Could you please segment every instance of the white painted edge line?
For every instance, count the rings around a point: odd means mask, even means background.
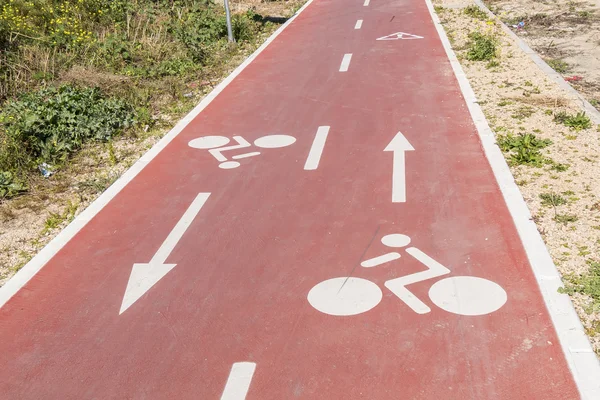
[[[238,362],[233,364],[221,398],[221,400],[244,400],[247,394],[256,368],[256,364],[251,362]]]
[[[364,20],[357,20],[357,21],[354,28],[356,30],[361,29],[363,21]]]
[[[364,4],[365,7],[369,6],[370,2],[370,0],[365,0],[364,3]]]
[[[317,131],[312,145],[305,163],[304,170],[315,170],[317,169],[325,146],[327,137],[329,132],[330,128],[329,126],[320,126]]]
[[[349,66],[351,61],[352,55],[353,54],[349,53],[344,55],[339,69],[340,72],[344,72],[348,71]]]
[[[473,0],[477,5],[500,23],[502,28],[518,45],[543,72],[547,75],[564,90],[576,97],[581,104],[581,107],[592,120],[596,124],[600,124],[600,112],[593,106],[573,87],[557,72],[551,67],[532,49],[516,34],[505,24],[490,10],[485,5],[481,0]]]
[[[496,143],[494,134],[488,124],[467,78],[452,48],[438,17],[435,13],[431,0],[425,0],[431,16],[454,72],[479,135],[483,149],[500,188],[525,250],[557,334],[567,362],[583,400],[596,400],[600,398],[600,364],[594,353],[568,295],[558,293],[557,289],[563,285],[560,276],[530,214],[529,210],[516,184],[504,157]]]
[[[271,43],[286,29],[314,0],[308,0],[302,8],[279,28],[252,54],[199,103],[193,110],[177,123],[174,128],[170,131],[135,163],[116,181],[80,214],[62,231],[53,239],[16,274],[0,288],[0,309],[16,293],[59,251],[132,180],[138,175],[147,164],[151,161],[197,116]]]

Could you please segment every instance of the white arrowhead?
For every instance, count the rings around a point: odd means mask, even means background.
[[[137,263],[139,264],[134,264],[131,272],[120,310],[119,314],[121,314],[125,311],[151,288],[170,271],[176,266],[176,264],[152,263]]]
[[[414,149],[412,145],[408,141],[401,132],[398,132],[392,140],[383,151],[413,151]]]

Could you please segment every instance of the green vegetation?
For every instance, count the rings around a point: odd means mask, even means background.
[[[588,312],[596,312],[600,311],[600,262],[589,260],[588,263],[589,269],[586,274],[578,275],[570,275],[566,276],[566,286],[558,291],[571,295],[577,293],[591,297],[592,302],[591,306]]]
[[[0,3],[0,198],[12,197],[35,185],[39,164],[46,163],[55,171],[65,165],[76,151],[88,143],[103,142],[109,153],[109,162],[118,163],[112,144],[113,138],[126,131],[132,135],[158,128],[183,114],[195,103],[194,96],[204,92],[223,75],[226,64],[234,57],[244,55],[278,24],[284,22],[285,18],[265,18],[251,10],[232,15],[233,31],[237,44],[228,44],[224,7],[207,0],[37,0],[8,0]]]
[[[9,198],[15,196],[20,193],[26,191],[26,187],[21,183],[15,180],[12,173],[6,171],[4,172],[0,172],[0,199],[5,198]]]
[[[497,135],[497,142],[501,150],[506,153],[509,153],[509,163],[516,165],[527,165],[537,167],[541,167],[547,160],[539,151],[552,143],[549,139],[538,139],[534,134],[524,134],[514,135],[510,133],[505,135]]]
[[[468,50],[465,58],[470,61],[489,61],[496,57],[497,46],[495,38],[490,34],[483,34],[479,32],[473,32],[469,34],[470,41],[468,44]]]
[[[469,16],[476,19],[484,21],[488,19],[488,17],[487,13],[475,5],[469,5],[464,9],[464,13]]]
[[[563,197],[557,194],[553,193],[541,193],[540,197],[542,201],[542,205],[549,206],[554,206],[554,207],[562,205],[567,204],[567,200]]]
[[[134,123],[134,110],[122,100],[105,98],[98,89],[63,86],[57,89],[52,87],[33,92],[26,93],[15,100],[6,102],[0,114],[0,121],[3,131],[3,140],[0,144],[0,170],[15,172],[34,170],[38,164],[45,162],[54,165],[59,165],[65,162],[70,154],[80,148],[84,142],[91,140],[106,141]]]
[[[577,131],[584,129],[588,129],[592,127],[591,121],[584,112],[579,112],[575,115],[571,115],[563,111],[554,114],[554,122],[560,123]]]
[[[546,60],[545,60],[547,64],[557,72],[560,73],[564,73],[568,72],[570,68],[569,64],[562,60],[558,59],[548,59]]]
[[[576,215],[570,214],[556,214],[554,218],[552,219],[557,222],[566,225],[570,223],[578,221],[578,217]]]

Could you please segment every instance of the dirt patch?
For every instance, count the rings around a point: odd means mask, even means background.
[[[567,283],[570,276],[578,276],[589,271],[590,262],[597,261],[600,253],[600,214],[596,206],[600,199],[600,143],[598,130],[582,114],[576,97],[562,89],[542,72],[539,68],[500,27],[498,21],[473,17],[474,13],[465,13],[464,8],[469,2],[456,3],[450,0],[439,0],[434,3],[438,14],[498,142],[506,157],[516,181],[559,271]],[[590,336],[595,351],[600,352],[600,333],[595,329],[599,326],[600,314],[591,306],[593,298],[576,292],[572,297],[575,307]],[[473,31],[492,37],[496,47],[495,55],[484,61],[467,61],[468,53],[473,45]],[[525,1],[518,6],[531,13],[534,5],[526,6],[532,2]],[[534,3],[540,7],[549,7],[554,4]],[[546,19],[539,19],[546,25]]]
[[[574,76],[581,80],[570,81],[573,86],[583,94],[596,108],[600,108],[600,0],[588,1],[577,1],[561,0],[547,1],[525,0],[489,0],[485,3],[533,49],[556,70],[568,79]],[[519,22],[524,22],[523,28],[518,27]]]

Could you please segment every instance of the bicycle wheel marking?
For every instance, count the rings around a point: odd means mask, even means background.
[[[433,303],[442,309],[455,314],[467,316],[475,316],[489,314],[501,308],[507,302],[507,295],[505,290],[499,285],[494,282],[482,278],[470,276],[456,276],[443,279],[435,283],[429,290],[429,296]]]

